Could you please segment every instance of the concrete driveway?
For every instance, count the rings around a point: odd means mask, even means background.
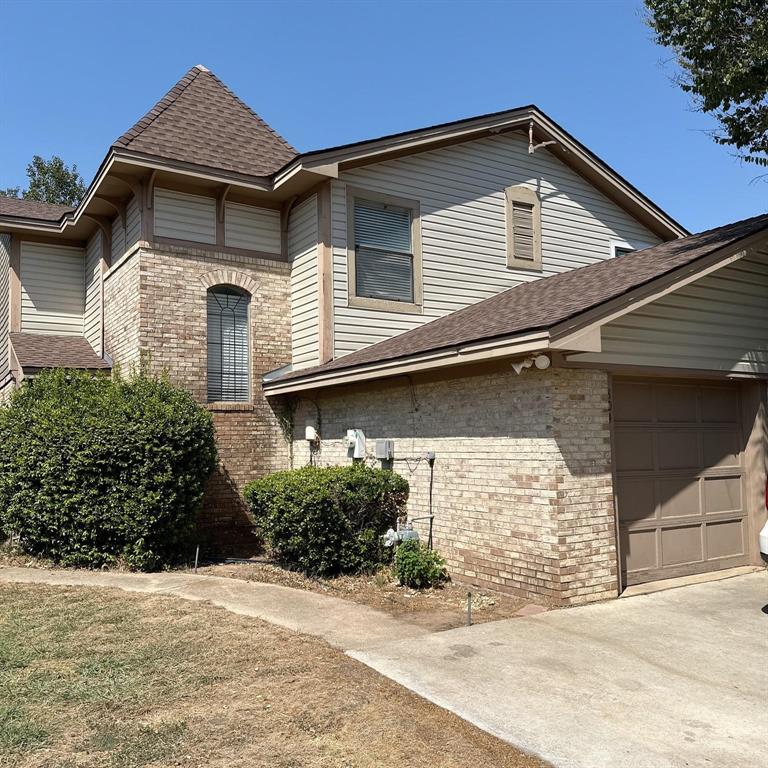
[[[750,768],[768,764],[768,616],[760,610],[768,601],[768,576],[762,572],[720,581],[397,641],[349,654],[416,692],[520,748],[539,755],[561,768],[724,768]]]

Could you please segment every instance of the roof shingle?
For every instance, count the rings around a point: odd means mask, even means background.
[[[114,143],[113,148],[125,149],[157,157],[253,176],[269,176],[297,155],[297,151],[244,103],[212,73],[198,64],[190,70],[148,113]]]
[[[320,366],[289,373],[270,382],[274,384],[315,374],[396,359],[482,341],[550,328],[699,259],[768,228],[768,213],[684,238],[668,242],[623,256],[519,285],[487,299],[427,323],[417,328],[347,355]]]
[[[110,365],[96,353],[85,338],[78,336],[23,333],[15,332],[10,334],[11,345],[21,368],[25,371],[49,368],[70,368],[96,370],[110,369]]]
[[[59,221],[63,215],[74,210],[69,206],[11,197],[0,196],[0,216],[9,216],[34,219],[42,221]]]

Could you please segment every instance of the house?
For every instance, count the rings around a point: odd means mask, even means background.
[[[140,363],[165,371],[213,412],[222,465],[210,484],[198,536],[212,554],[250,554],[255,540],[238,491],[247,480],[294,464],[351,462],[357,457],[400,471],[411,483],[410,515],[433,516],[433,537],[457,578],[503,591],[570,604],[616,596],[625,585],[758,562],[757,533],[765,517],[768,350],[768,214],[693,236],[534,105],[310,153],[299,153],[201,65],[190,70],[151,111],[112,145],[77,210],[0,197],[0,299],[9,303],[0,309],[0,381],[5,391],[47,366],[127,369]]]

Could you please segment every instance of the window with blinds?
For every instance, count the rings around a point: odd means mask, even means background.
[[[505,190],[506,202],[507,250],[507,266],[514,269],[541,270],[541,218],[539,198],[535,191],[526,186],[519,185],[510,187]]]
[[[355,290],[355,296],[410,303],[414,303],[414,272],[412,238],[411,232],[412,214],[411,209],[355,198],[354,206]]]
[[[208,378],[207,393],[209,402],[248,402],[250,397],[248,310],[249,298],[247,294],[234,288],[219,286],[209,290],[207,297],[207,326]]]

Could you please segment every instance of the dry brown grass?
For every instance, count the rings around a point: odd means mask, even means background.
[[[112,590],[0,584],[0,766],[18,768],[136,768],[144,766],[239,766],[281,768],[353,768],[396,767],[463,768],[473,765],[530,768],[544,765],[384,678],[321,641],[208,606],[166,597],[131,595]]]
[[[329,579],[313,579],[265,559],[261,561],[206,566],[198,569],[198,573],[281,585],[320,593],[364,604],[435,631],[463,626],[466,622],[467,591],[472,591],[473,624],[509,618],[531,601],[481,590],[451,582],[435,589],[415,590],[400,586],[391,576],[391,571],[386,568],[373,575],[347,576]]]

